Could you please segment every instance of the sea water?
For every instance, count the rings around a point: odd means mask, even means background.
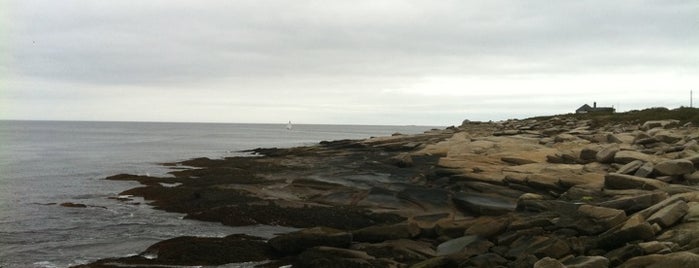
[[[431,127],[406,126],[314,125],[295,125],[288,131],[286,124],[149,123],[125,122],[11,121],[0,121],[0,267],[63,267],[87,263],[101,258],[126,256],[139,253],[155,242],[183,235],[220,237],[236,233],[244,233],[268,238],[294,229],[275,226],[230,227],[215,223],[185,220],[184,215],[155,210],[140,199],[140,204],[132,204],[109,199],[118,196],[119,192],[138,186],[137,182],[107,181],[105,177],[121,173],[157,176],[167,176],[168,169],[158,163],[180,161],[197,157],[217,158],[244,155],[239,151],[261,147],[288,147],[315,144],[323,140],[354,139],[391,135],[396,132],[408,134],[423,132]],[[67,202],[85,204],[86,208],[63,207],[57,204]]]

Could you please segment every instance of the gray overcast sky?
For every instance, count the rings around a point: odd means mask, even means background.
[[[625,110],[657,106],[673,108],[689,104],[690,89],[699,95],[699,1],[656,0],[542,1],[387,1],[365,0],[341,1],[271,1],[261,0],[239,1],[127,1],[0,0],[0,119],[243,122],[267,123],[292,121],[300,123],[453,125],[465,120],[496,120],[571,112],[584,103],[612,106]]]

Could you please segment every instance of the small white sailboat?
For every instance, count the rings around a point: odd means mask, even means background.
[[[293,127],[291,122],[290,120],[286,126],[287,131],[288,130],[292,130]]]

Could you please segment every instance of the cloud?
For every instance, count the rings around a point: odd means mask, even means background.
[[[637,87],[648,89],[655,79],[666,79],[656,83],[684,92],[697,80],[689,78],[699,74],[699,4],[691,1],[493,1],[251,1],[68,1],[30,0],[6,2],[8,17],[3,27],[8,42],[0,42],[0,49],[8,52],[0,61],[0,69],[9,87],[3,95],[4,100],[19,105],[31,100],[87,102],[109,98],[138,99],[119,92],[140,95],[170,110],[152,116],[166,120],[189,117],[178,114],[176,107],[165,102],[210,105],[223,99],[239,106],[256,106],[276,111],[254,119],[271,121],[271,114],[282,108],[316,120],[333,120],[302,112],[327,105],[342,106],[342,110],[326,111],[332,115],[358,121],[368,113],[385,111],[384,121],[401,111],[415,109],[441,120],[438,114],[449,113],[450,118],[468,111],[442,98],[440,108],[440,96],[459,96],[510,108],[513,112],[490,113],[482,117],[518,116],[540,111],[529,106],[511,106],[501,103],[502,96],[514,96],[513,103],[533,92],[541,100],[556,98],[579,102],[579,98],[593,93],[602,95]],[[428,95],[431,105],[408,106],[404,103],[426,101]],[[111,118],[120,113],[106,109],[103,116]],[[211,115],[214,120],[232,120],[218,115]],[[470,104],[486,112],[489,107]],[[213,109],[203,107],[199,110],[215,113]],[[30,112],[25,110],[19,117],[27,117]]]

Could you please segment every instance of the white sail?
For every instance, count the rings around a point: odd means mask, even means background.
[[[289,121],[286,127],[287,130],[291,130],[292,129],[292,125],[291,121]]]

